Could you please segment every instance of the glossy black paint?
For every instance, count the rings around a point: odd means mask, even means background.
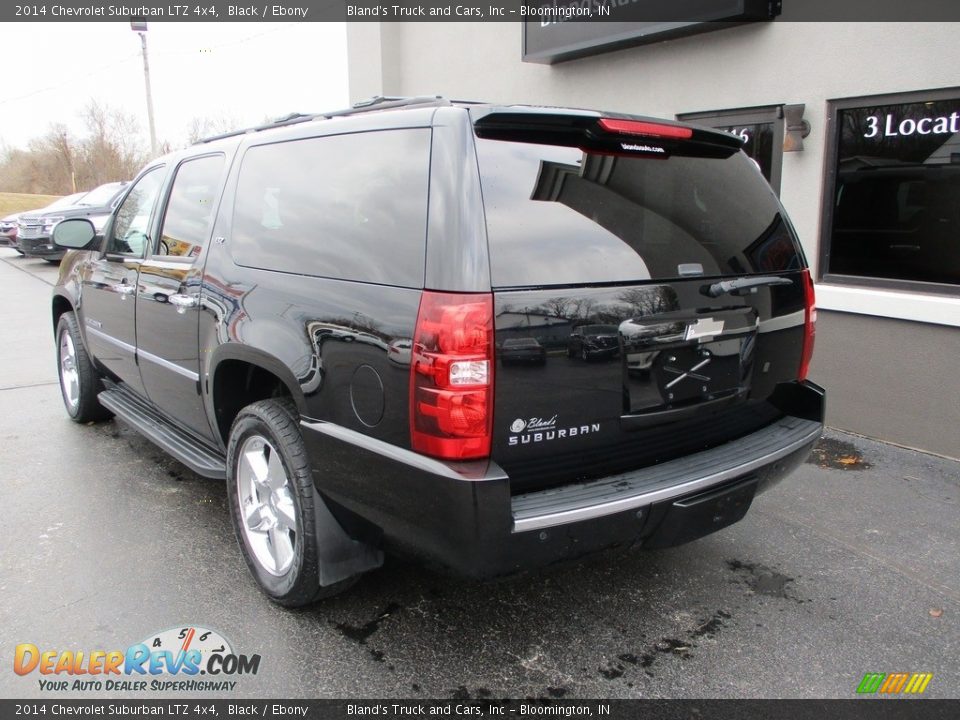
[[[557,288],[495,292],[496,339],[499,344],[516,337],[533,337],[548,353],[543,366],[517,367],[503,364],[497,375],[493,447],[493,457],[511,476],[515,492],[599,476],[709,448],[758,429],[782,414],[769,400],[779,384],[791,382],[796,377],[802,340],[804,302],[799,273],[792,273],[792,284],[758,288],[755,294],[709,298],[700,293],[705,281],[698,278],[665,283],[592,288]],[[684,339],[688,327],[699,327],[698,323],[723,323],[723,332],[714,336]],[[699,372],[691,370],[705,360],[709,361]]]
[[[226,210],[237,205],[236,189],[242,163],[236,162],[232,167],[213,235],[226,240],[210,244],[201,292],[200,339],[201,375],[208,418],[223,433],[217,386],[226,361],[254,363],[280,377],[305,417],[333,422],[409,449],[409,352],[396,352],[412,339],[420,300],[420,289],[265,270],[239,265],[231,255],[234,214]],[[433,110],[415,110],[385,114],[379,118],[359,117],[310,128],[296,127],[273,133],[270,142],[384,129],[417,129],[429,126]],[[485,264],[485,251],[474,250],[472,255],[481,258],[460,268],[448,267],[429,276],[436,289],[461,290],[475,282],[476,267]],[[375,423],[357,404],[378,404],[370,395],[372,386],[382,386],[380,419]],[[432,253],[459,244],[458,238],[431,234],[427,240]],[[471,169],[467,163],[445,171],[448,178]],[[237,149],[239,159],[246,145],[263,144],[267,139],[254,137]],[[368,368],[358,377],[354,377],[360,367]],[[469,187],[469,178],[459,182]]]
[[[319,491],[332,503],[334,515],[356,535],[383,547],[386,551],[406,555],[445,571],[474,578],[485,579],[566,561],[608,548],[637,546],[663,547],[693,540],[741,519],[754,495],[774,487],[806,459],[812,443],[746,476],[710,490],[599,518],[530,532],[513,532],[511,510],[511,480],[495,462],[443,463],[432,469],[414,463],[403,453],[382,454],[366,446],[317,431],[305,424],[302,429],[310,456],[325,459],[326,472],[316,474]],[[793,384],[785,414],[800,406],[822,417],[823,391],[812,384]]]
[[[803,297],[798,272],[783,273],[791,284],[758,288],[756,293],[709,298],[702,292],[705,277],[499,288],[491,278],[485,201],[470,115],[461,107],[439,107],[377,113],[295,125],[221,139],[162,158],[163,187],[148,219],[136,226],[144,235],[123,254],[117,251],[113,219],[99,250],[70,253],[55,292],[54,315],[72,307],[79,312],[88,349],[104,374],[123,383],[184,432],[222,455],[233,416],[245,404],[268,396],[290,395],[301,412],[317,488],[353,537],[420,556],[471,575],[489,576],[647,537],[662,519],[656,507],[552,530],[546,543],[534,533],[512,533],[511,496],[526,491],[670,459],[750,433],[800,406],[813,414],[822,402],[794,383],[803,334]],[[358,277],[328,277],[292,257],[277,265],[235,253],[235,218],[256,218],[239,194],[246,151],[266,144],[403,129],[431,134],[429,206],[422,256],[404,266],[422,268],[422,281],[387,282],[389,266]],[[490,461],[456,464],[427,460],[410,452],[409,394],[411,345],[423,290],[493,293],[497,348],[493,450]],[[172,257],[163,227],[177,168],[188,159],[222,153],[225,167],[213,193],[214,219],[199,245],[185,257]],[[666,398],[661,389],[680,373],[689,372],[704,350],[721,371]],[[561,441],[519,440],[518,420],[528,433],[567,430]],[[681,339],[688,328],[723,321],[723,332]],[[781,463],[757,473],[761,489],[787,472]],[[289,247],[306,247],[318,237],[292,237]],[[339,430],[340,435],[315,431],[317,422]],[[583,326],[612,328],[609,332],[575,332]],[[364,443],[381,443],[374,453]]]
[[[189,259],[167,259],[152,257],[142,263],[139,273],[136,320],[140,376],[148,398],[160,409],[188,427],[190,431],[205,437],[213,437],[200,391],[199,380],[200,363],[198,341],[199,313],[197,307],[178,307],[170,299],[183,296],[199,303],[201,267]]]
[[[424,287],[428,289],[467,292],[487,292],[491,286],[486,224],[476,156],[474,132],[462,109],[440,107],[433,118],[433,145],[431,155],[431,174],[426,263]]]
[[[136,341],[136,293],[140,264],[140,260],[135,258],[106,259],[89,255],[76,270],[80,288],[79,303],[75,306],[79,310],[88,350],[94,361],[111,375],[128,384],[137,392],[145,393],[135,355]]]

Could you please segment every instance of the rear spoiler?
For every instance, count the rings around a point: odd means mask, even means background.
[[[732,134],[670,121],[611,113],[601,113],[573,110],[569,111],[539,108],[470,108],[475,134],[480,138],[575,147],[590,153],[652,157],[687,156],[725,158],[737,153],[743,146],[743,140]]]

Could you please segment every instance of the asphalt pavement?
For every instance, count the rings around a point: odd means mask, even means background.
[[[756,499],[745,520],[708,538],[670,550],[608,553],[569,565],[485,585],[448,578],[393,558],[344,595],[299,612],[276,607],[258,592],[243,563],[230,526],[223,483],[198,477],[118,421],[82,426],[71,422],[63,410],[58,386],[48,300],[57,267],[0,248],[0,400],[3,506],[0,538],[0,697],[85,697],[41,690],[36,672],[22,677],[13,672],[14,647],[21,642],[58,650],[120,650],[170,627],[214,628],[240,653],[262,656],[258,674],[239,677],[232,695],[249,697],[422,698],[548,697],[565,698],[852,697],[865,672],[933,672],[924,696],[960,698],[960,463],[829,430],[810,461],[780,486]]]

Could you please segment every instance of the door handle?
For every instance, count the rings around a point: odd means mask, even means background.
[[[179,313],[184,313],[188,308],[195,307],[198,301],[196,297],[180,294],[176,294],[169,296],[168,301],[177,308]]]

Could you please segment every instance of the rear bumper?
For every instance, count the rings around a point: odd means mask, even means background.
[[[385,547],[470,577],[485,578],[552,564],[606,548],[639,544],[648,547],[663,547],[688,542],[741,520],[754,496],[777,483],[804,461],[822,432],[823,391],[808,382],[794,390],[803,396],[803,416],[789,415],[761,430],[715,448],[654,466],[585,483],[511,497],[509,477],[494,462],[449,463],[437,461],[329,423],[304,420],[301,425],[309,453],[315,460],[317,489],[332,502],[335,512],[347,529]]]

